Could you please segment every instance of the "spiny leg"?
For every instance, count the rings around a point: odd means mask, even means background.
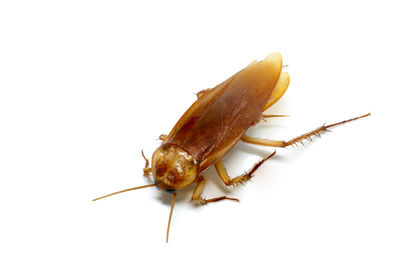
[[[250,137],[246,135],[242,136],[241,140],[245,142],[254,144],[275,147],[285,147],[299,143],[303,144],[303,140],[307,140],[312,141],[311,137],[316,136],[320,136],[321,133],[328,131],[329,128],[336,126],[355,120],[366,117],[370,115],[370,113],[364,115],[332,124],[328,125],[323,125],[311,131],[294,138],[288,141],[284,141],[272,140],[258,138]]]
[[[204,205],[213,202],[215,202],[223,200],[228,200],[239,201],[239,200],[235,198],[231,198],[227,196],[223,196],[214,198],[208,199],[203,198],[201,195],[204,189],[205,183],[204,177],[201,174],[198,179],[197,184],[194,190],[191,200],[194,204],[199,205]]]
[[[145,177],[149,177],[152,170],[149,166],[149,161],[145,156],[143,151],[142,149],[141,153],[145,161],[145,167],[143,169],[143,174]]]
[[[276,151],[275,150],[272,154],[256,163],[250,170],[249,172],[231,179],[228,174],[221,160],[219,160],[216,164],[215,162],[215,167],[219,176],[221,179],[225,184],[225,185],[229,186],[242,183],[251,179],[253,174],[265,161],[269,159],[275,155]]]

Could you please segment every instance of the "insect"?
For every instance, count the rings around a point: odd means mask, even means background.
[[[284,148],[307,140],[312,141],[312,136],[318,136],[332,127],[371,115],[370,113],[329,125],[325,125],[287,141],[270,140],[246,136],[246,131],[261,120],[272,117],[280,117],[284,115],[266,115],[262,113],[279,100],[288,88],[290,81],[289,73],[282,71],[282,58],[280,53],[273,53],[260,62],[255,61],[225,81],[213,88],[204,90],[197,93],[197,99],[178,121],[168,135],[161,135],[162,144],[153,154],[151,161],[151,168],[149,161],[142,152],[145,161],[144,176],[153,177],[155,183],[127,189],[92,200],[95,201],[113,195],[133,190],[155,186],[162,191],[172,194],[172,200],[167,229],[166,243],[168,242],[170,225],[174,206],[178,190],[195,183],[196,185],[190,200],[195,204],[200,205],[225,200],[238,201],[240,200],[226,196],[207,199],[201,196],[205,185],[205,178],[201,173],[211,166],[215,167],[220,178],[226,186],[230,186],[240,184],[251,179],[255,171],[266,161],[275,155],[276,151],[256,163],[248,172],[233,178],[229,176],[221,160],[226,153],[231,150],[239,140],[249,143],[259,145]]]

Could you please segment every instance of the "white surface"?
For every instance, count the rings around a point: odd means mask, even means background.
[[[1,214],[0,227],[1,266],[329,266],[399,266],[400,235],[399,228],[400,178],[398,168],[398,134],[399,64],[398,9],[392,1],[336,1],[329,4],[319,1],[280,1],[266,2],[202,1],[196,4],[185,1],[2,1],[0,5],[0,191]],[[264,165],[256,174],[253,181],[232,191],[230,195],[241,199],[241,203],[221,202],[197,209],[187,204],[189,193],[180,195],[173,216],[169,244],[164,243],[170,198],[153,188],[127,193],[94,203],[92,198],[118,190],[147,183],[141,176],[144,163],[139,152],[143,148],[149,157],[159,143],[156,139],[161,133],[167,133],[194,100],[196,91],[215,86],[255,59],[261,60],[272,51],[281,51],[292,78],[290,89],[270,113],[291,114],[291,118],[271,119],[268,124],[251,130],[251,135],[286,140],[318,126],[370,112],[373,116],[335,129],[313,143],[299,148],[277,149],[278,156]],[[273,149],[240,144],[224,159],[231,174],[235,175],[247,169],[262,156],[271,153]],[[208,183],[205,194],[210,197],[225,194],[213,168],[206,173]]]

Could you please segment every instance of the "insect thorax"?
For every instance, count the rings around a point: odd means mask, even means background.
[[[173,144],[162,144],[154,153],[152,159],[152,173],[156,183],[157,187],[166,191],[171,192],[180,189],[189,185],[195,181],[197,177],[197,163],[195,158],[188,152]]]

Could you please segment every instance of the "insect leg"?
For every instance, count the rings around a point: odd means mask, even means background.
[[[289,115],[280,115],[266,114],[262,114],[261,117],[264,118],[280,117],[289,117]]]
[[[275,155],[276,151],[275,150],[272,154],[256,163],[250,170],[249,172],[231,179],[228,174],[221,160],[215,163],[215,167],[217,171],[217,172],[221,179],[225,184],[225,185],[229,186],[242,183],[252,178],[253,173],[267,160],[271,158],[271,157]]]
[[[329,128],[336,126],[355,120],[366,117],[370,115],[370,113],[364,115],[332,124],[328,125],[323,125],[311,131],[294,138],[288,141],[283,141],[264,139],[252,137],[245,135],[242,136],[241,140],[245,142],[260,145],[275,147],[285,147],[299,143],[303,144],[303,140],[307,140],[312,141],[312,137],[315,136],[320,136],[321,133],[328,131]]]
[[[267,122],[266,118],[267,119],[268,118],[283,117],[289,117],[289,115],[279,115],[265,114],[261,114],[259,121],[264,120],[262,121]]]
[[[239,201],[239,200],[235,198],[231,198],[227,196],[223,196],[214,198],[208,199],[203,198],[201,195],[204,189],[205,183],[204,177],[202,176],[200,176],[197,182],[197,184],[194,190],[191,200],[195,205],[204,205],[213,202],[215,202],[223,200],[228,200]]]
[[[152,170],[153,169],[149,168],[149,161],[145,156],[143,151],[142,149],[141,153],[145,161],[145,167],[143,169],[143,173],[145,177],[149,177]]]
[[[165,141],[168,137],[168,135],[162,134],[159,136],[159,140]]]

